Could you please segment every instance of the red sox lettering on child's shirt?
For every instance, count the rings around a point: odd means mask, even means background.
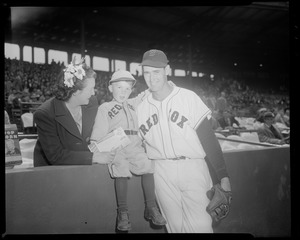
[[[108,111],[108,115],[112,120],[123,108],[123,106],[121,105],[116,104],[110,109],[112,110]],[[133,111],[135,111],[134,107],[132,105],[128,104],[127,104],[129,108]]]
[[[117,115],[122,108],[122,106],[117,104],[115,104],[113,108],[112,107],[110,111],[108,111],[108,115],[112,120],[113,118],[113,117]]]

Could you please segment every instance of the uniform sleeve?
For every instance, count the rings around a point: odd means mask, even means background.
[[[101,139],[105,136],[107,135],[109,128],[109,124],[107,116],[106,103],[104,103],[98,107],[97,115],[96,116],[95,121],[92,132],[91,136],[91,140],[93,140],[97,141]]]
[[[133,104],[134,108],[138,108],[137,107],[150,93],[149,89],[146,89],[146,90],[138,94],[139,95],[133,98],[128,99],[128,101],[132,106]]]
[[[208,120],[209,119],[204,119],[198,127],[196,131],[196,132],[204,150],[206,154],[206,159],[212,167],[213,171],[213,172],[217,177],[217,181],[219,181],[223,178],[228,176],[228,175],[222,150],[217,138],[216,137]]]
[[[196,129],[197,129],[201,122],[206,118],[210,119],[211,110],[210,110],[196,93],[192,92],[192,95],[191,100],[189,104],[190,111],[189,112],[191,113],[190,120],[193,128]]]

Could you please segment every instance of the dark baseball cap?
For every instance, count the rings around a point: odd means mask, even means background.
[[[168,65],[169,59],[168,61],[167,57],[163,51],[155,49],[151,49],[144,53],[142,61],[140,65],[143,66],[149,66],[153,67],[162,68]]]

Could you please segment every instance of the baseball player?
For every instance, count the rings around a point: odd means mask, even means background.
[[[153,49],[144,53],[141,65],[143,70],[143,75],[151,93],[146,98],[137,108],[139,130],[145,144],[148,157],[155,163],[155,169],[154,176],[156,197],[162,213],[167,221],[167,229],[169,233],[212,233],[212,219],[206,208],[210,201],[206,194],[211,189],[213,184],[205,158],[206,157],[210,160],[220,181],[221,187],[227,191],[231,191],[230,183],[226,169],[225,164],[220,146],[213,132],[208,119],[211,113],[210,109],[203,103],[199,96],[189,90],[175,86],[169,85],[167,78],[170,68],[166,54],[159,50]]]
[[[107,163],[111,177],[115,179],[115,188],[118,208],[117,223],[117,229],[121,231],[127,231],[131,229],[131,224],[129,219],[127,201],[127,188],[128,178],[132,177],[131,172],[137,175],[142,175],[142,183],[145,199],[145,209],[144,216],[147,220],[151,220],[155,225],[165,225],[166,221],[162,216],[157,208],[154,189],[153,164],[148,158],[142,145],[141,139],[138,135],[137,115],[135,111],[137,106],[147,94],[149,90],[144,91],[135,98],[129,99],[133,87],[136,81],[129,71],[119,70],[113,74],[109,84],[109,90],[113,95],[113,100],[110,102],[105,102],[99,106],[91,137],[92,140],[100,140],[108,134],[119,127],[122,127],[129,138],[131,143],[127,146],[117,152],[113,161],[103,159],[103,163]]]

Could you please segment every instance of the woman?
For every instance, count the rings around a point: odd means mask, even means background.
[[[76,64],[74,59],[58,77],[58,82],[53,90],[54,97],[43,103],[34,113],[34,121],[37,125],[38,139],[34,151],[34,166],[59,165],[89,165],[93,163],[101,163],[101,158],[113,157],[111,153],[90,152],[88,148],[89,141],[98,107],[98,105],[94,90],[95,85],[96,73],[82,61]]]

